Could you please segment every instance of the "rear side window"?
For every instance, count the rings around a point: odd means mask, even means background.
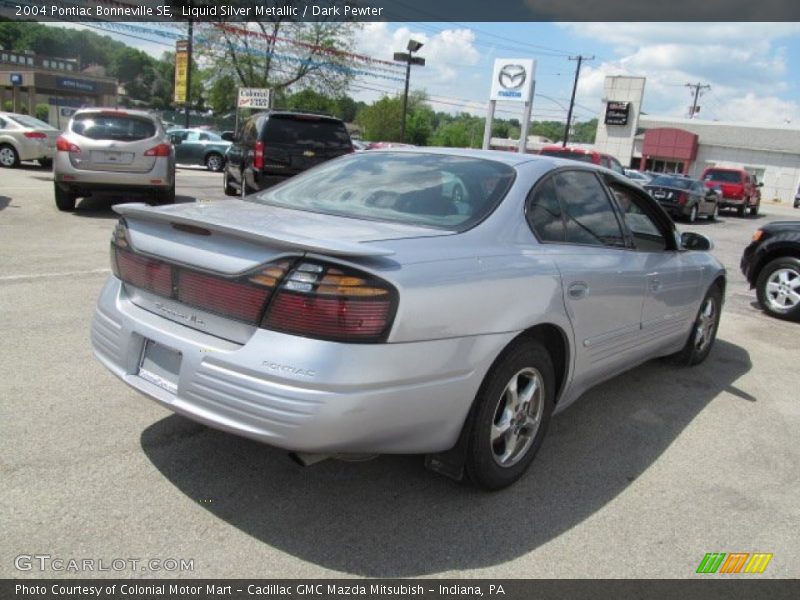
[[[566,222],[566,242],[570,243],[596,245],[625,246],[624,238],[610,201],[602,185],[593,173],[582,171],[566,171],[555,174],[554,180]]]
[[[527,210],[527,220],[540,241],[561,242],[565,241],[565,231],[561,209],[553,178],[549,178],[537,187],[530,198]]]
[[[285,145],[314,151],[333,150],[349,151],[351,147],[350,137],[342,123],[338,121],[308,117],[273,115],[267,121],[264,134],[264,139],[268,145]]]
[[[726,183],[741,183],[741,174],[735,171],[715,170],[709,170],[703,177],[704,181],[714,181]]]
[[[157,129],[155,123],[151,120],[130,115],[114,115],[89,113],[74,116],[71,126],[71,131],[77,134],[94,140],[125,141],[136,141],[154,137]]]

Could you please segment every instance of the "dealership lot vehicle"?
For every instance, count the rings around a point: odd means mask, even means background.
[[[738,168],[708,167],[703,171],[701,178],[708,189],[721,189],[721,199],[718,206],[722,209],[731,208],[736,210],[739,216],[743,217],[747,214],[757,216],[760,209],[760,188],[763,184],[756,181],[755,177],[745,170]]]
[[[602,166],[610,169],[620,174],[624,174],[624,169],[619,161],[614,157],[607,154],[591,150],[575,147],[564,147],[556,145],[544,146],[539,152],[540,155],[554,157],[565,158]]]
[[[225,155],[232,142],[225,140],[218,132],[200,129],[172,129],[167,132],[171,142],[175,148],[175,158],[177,164],[202,165],[211,171],[222,171],[225,165]]]
[[[5,170],[0,198],[0,234],[7,252],[0,264],[0,327],[12,341],[0,364],[0,392],[5,413],[0,445],[5,460],[0,502],[13,516],[4,522],[4,545],[10,557],[0,568],[4,578],[43,577],[49,573],[16,571],[13,556],[41,552],[64,558],[76,557],[76,526],[82,543],[106,563],[120,555],[120,535],[125,535],[125,556],[194,558],[193,577],[352,577],[401,576],[514,578],[521,570],[531,577],[691,577],[709,547],[767,548],[775,557],[760,578],[800,577],[800,546],[793,529],[800,491],[795,473],[800,455],[795,439],[800,422],[790,373],[797,361],[791,349],[800,324],[772,318],[761,310],[738,265],[757,223],[723,215],[718,225],[680,223],[679,228],[713,235],[714,253],[728,268],[728,287],[717,342],[706,363],[687,370],[667,360],[653,360],[588,391],[581,400],[552,419],[546,439],[528,474],[505,492],[487,495],[423,470],[420,456],[386,455],[367,462],[324,461],[307,470],[297,465],[281,450],[203,426],[175,414],[121,383],[93,358],[87,334],[98,293],[108,275],[108,237],[118,217],[100,195],[83,201],[78,213],[61,213],[52,207],[52,183],[39,168]],[[200,168],[177,170],[178,199],[203,204],[219,197],[219,175]],[[761,222],[797,219],[790,202],[762,204]],[[658,544],[676,548],[669,561],[652,561],[651,549]],[[47,327],[31,326],[47,314]],[[121,522],[119,514],[137,515]],[[161,573],[157,577],[190,575]]]
[[[120,379],[174,411],[201,422],[295,452],[301,461],[312,462],[322,455],[377,453],[427,453],[430,467],[459,477],[462,470],[478,485],[495,490],[515,482],[529,466],[544,437],[552,410],[565,408],[590,387],[651,358],[675,354],[687,365],[702,363],[714,344],[726,283],[724,267],[708,253],[709,241],[698,234],[679,236],[667,214],[640,188],[613,172],[572,161],[480,151],[371,151],[339,159],[247,200],[157,208],[132,204],[115,208],[122,216],[112,239],[112,275],[100,296],[91,333],[96,356]],[[457,178],[463,192],[454,200],[452,179]]]
[[[625,175],[630,179],[637,183],[644,185],[649,182],[653,179],[653,175],[639,171],[634,169],[624,168],[623,170]]]
[[[759,305],[768,313],[779,318],[794,320],[800,320],[800,221],[779,221],[762,226],[753,234],[753,240],[743,253],[740,266],[751,287],[756,288]]]
[[[720,194],[718,189],[706,188],[703,182],[679,175],[666,174],[655,177],[643,186],[665,210],[675,217],[681,217],[692,223],[700,216],[704,216],[711,221],[716,220],[719,210]]]
[[[175,153],[159,119],[147,112],[130,110],[100,108],[79,110],[72,116],[66,130],[56,141],[56,155],[54,165],[54,189],[56,206],[63,211],[74,210],[77,198],[91,195],[96,192],[116,192],[146,194],[157,203],[172,203],[175,199]]]
[[[254,114],[242,126],[235,141],[228,149],[223,188],[226,195],[240,195],[243,189],[248,193],[264,189],[281,182],[312,167],[342,155],[355,151],[343,122],[339,119],[321,115],[282,111],[271,111]]]
[[[38,160],[42,166],[47,167],[51,165],[55,149],[55,141],[59,134],[59,130],[42,121],[26,115],[6,112],[0,112],[0,167],[9,168],[18,166],[20,161]]]

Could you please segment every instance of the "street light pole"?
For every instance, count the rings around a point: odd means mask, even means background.
[[[562,147],[566,148],[568,140],[576,94],[582,62],[585,60],[594,60],[594,56],[586,57],[580,55],[576,57],[569,57],[569,60],[577,60],[577,64],[573,88],[564,132]]]
[[[402,109],[401,136],[401,141],[405,142],[406,121],[410,76],[410,69],[412,64],[421,66],[425,66],[425,59],[420,57],[414,57],[413,53],[419,51],[423,44],[414,40],[409,40],[407,47],[408,52],[396,52],[393,57],[396,62],[406,62],[406,68],[405,84]]]

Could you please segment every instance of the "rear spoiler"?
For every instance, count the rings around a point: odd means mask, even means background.
[[[203,219],[189,217],[170,213],[143,203],[127,203],[112,206],[114,211],[124,217],[128,216],[147,221],[181,224],[201,227],[257,243],[266,243],[287,250],[297,250],[334,256],[351,257],[370,257],[389,256],[395,254],[393,250],[365,244],[332,239],[309,238],[285,233],[278,233],[244,227],[234,227],[218,222],[211,218]]]

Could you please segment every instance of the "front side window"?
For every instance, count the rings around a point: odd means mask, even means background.
[[[665,251],[668,247],[666,239],[656,222],[649,216],[644,208],[644,204],[648,200],[639,197],[629,189],[611,184],[611,186],[622,213],[624,221],[633,238],[634,246],[638,251],[657,252]]]
[[[507,193],[515,177],[515,170],[508,165],[491,160],[414,152],[381,152],[353,154],[344,159],[324,163],[254,197],[252,201],[277,206],[345,217],[402,223],[462,232],[478,223],[491,213]]]
[[[586,171],[566,171],[555,174],[554,180],[566,223],[566,242],[581,244],[625,247],[625,241],[610,201],[600,182],[593,173]]]

